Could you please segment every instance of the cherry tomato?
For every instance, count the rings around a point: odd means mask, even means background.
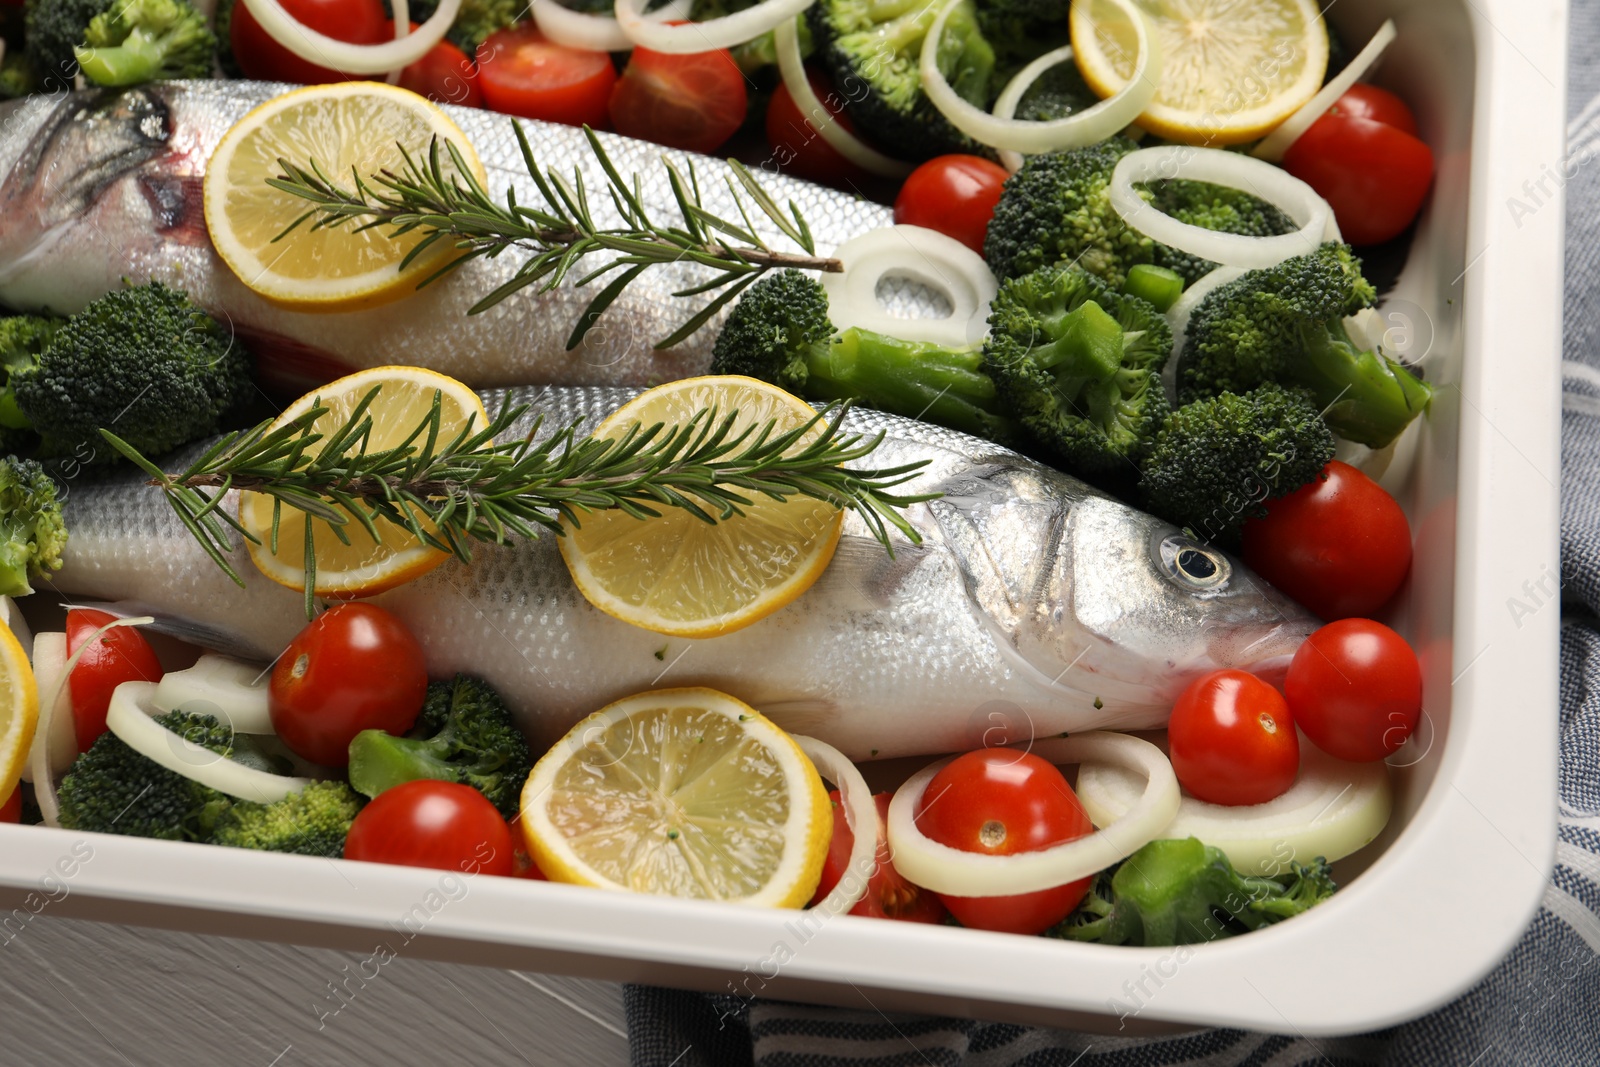
[[[507,824],[513,843],[513,876],[533,880],[548,880],[532,859],[528,851],[523,837],[516,827],[508,822]]]
[[[1393,498],[1364,473],[1336,459],[1325,467],[1321,477],[1284,496],[1265,503],[1266,516],[1245,522],[1242,535],[1243,558],[1261,577],[1325,620],[1373,615],[1394,596],[1408,573],[1412,557],[1411,536],[1407,518]]]
[[[982,256],[986,231],[1008,174],[1002,166],[980,157],[956,154],[937,157],[920,165],[907,177],[894,203],[895,223],[921,226],[952,236]]]
[[[1218,670],[1194,680],[1179,697],[1167,725],[1171,763],[1181,786],[1198,799],[1221,805],[1246,805],[1262,803],[1282,794],[1293,784],[1299,765],[1299,748],[1294,719],[1283,697],[1269,683],[1240,670]]]
[[[507,876],[514,874],[514,845],[510,829],[495,807],[477,790],[463,784],[422,778],[385,790],[364,807],[352,823],[345,845],[345,859]]]
[[[420,59],[403,70],[399,82],[400,86],[435,102],[482,108],[483,96],[477,82],[477,68],[462,50],[447,40],[441,40]],[[415,32],[420,25],[412,21],[410,31]]]
[[[110,630],[83,653],[68,680],[73,711],[75,735],[79,753],[86,751],[105,730],[109,703],[116,686],[128,681],[159,681],[165,672],[148,641],[135,627],[125,626]],[[66,614],[66,648],[69,657],[88,641],[99,628],[115,620],[116,616],[94,609],[73,609]]]
[[[616,132],[688,151],[710,153],[724,143],[745,121],[748,105],[745,78],[727,49],[687,54],[666,54],[635,47],[625,70],[610,93],[609,113]]]
[[[344,73],[317,65],[297,55],[270,37],[253,16],[246,4],[236,3],[232,11],[229,30],[232,53],[246,78],[311,84],[368,79],[370,75]],[[285,11],[303,25],[334,39],[357,44],[376,44],[393,39],[393,23],[379,0],[279,0]]]
[[[411,728],[421,708],[427,688],[422,649],[406,627],[386,610],[364,603],[344,603],[327,610],[298,634],[275,664],[269,683],[269,710],[275,731],[294,753],[316,764],[346,766],[349,741],[363,729],[378,729],[401,735]]]
[[[931,779],[915,817],[918,826],[928,838],[956,849],[998,855],[1034,851],[1090,834],[1093,825],[1060,770],[1036,755],[1000,749],[984,749],[957,757]],[[1091,880],[1085,879],[1033,893],[991,897],[939,896],[956,920],[972,928],[1038,935],[1067,916],[1086,894]]]
[[[605,126],[607,116],[607,102],[617,78],[610,54],[569,48],[547,40],[532,21],[493,33],[479,46],[477,59],[482,95],[491,110],[524,117],[574,125]]]
[[[1292,658],[1285,682],[1285,694],[1295,720],[1313,743],[1334,757],[1359,763],[1381,759],[1398,750],[1414,730],[1421,714],[1422,676],[1419,661],[1407,641],[1389,627],[1368,619],[1346,619],[1328,624],[1312,634]]]
[[[22,789],[19,783],[4,804],[0,806],[0,822],[13,823],[20,823],[22,808]]]
[[[1284,169],[1305,181],[1331,204],[1344,239],[1354,245],[1377,244],[1399,235],[1415,219],[1433,178],[1434,160],[1430,147],[1416,136],[1416,121],[1397,97],[1363,85],[1359,94],[1347,93],[1292,143],[1284,155]]]
[[[865,894],[850,910],[850,914],[923,923],[942,923],[947,912],[937,895],[910,883],[893,867],[886,840],[880,838],[874,861],[874,869],[868,878]],[[843,876],[862,877],[849,871],[849,858],[855,839],[841,806],[840,792],[834,791],[829,794],[833,805],[834,830],[820,880],[812,904],[818,903],[832,891]],[[874,795],[879,821],[886,820],[892,794],[885,792]]]
[[[780,82],[769,102],[765,119],[766,136],[773,151],[773,159],[783,171],[806,179],[832,185],[843,185],[864,176],[864,171],[843,156],[817,133],[808,116],[804,115],[784,84]],[[823,75],[808,68],[806,74],[813,91],[826,110],[841,127],[853,132],[854,127],[843,111],[844,102],[833,90]]]

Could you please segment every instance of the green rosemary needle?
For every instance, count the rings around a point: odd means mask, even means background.
[[[509,187],[501,204],[479,183],[454,142],[432,139],[426,160],[419,161],[401,145],[402,166],[366,177],[354,172],[349,186],[334,181],[313,158],[303,164],[280,159],[281,174],[266,180],[274,188],[310,202],[310,207],[273,240],[282,240],[309,220],[313,229],[359,222],[358,229],[388,225],[393,239],[417,232],[425,235],[400,263],[401,270],[438,241],[451,239],[460,254],[419,282],[419,289],[474,258],[493,257],[513,248],[529,253],[512,278],[483,297],[468,313],[478,314],[526,287],[554,290],[587,256],[608,251],[615,255],[574,282],[580,286],[615,273],[584,310],[567,341],[573,349],[622,290],[650,266],[682,262],[698,263],[714,272],[709,280],[673,294],[681,298],[714,291],[718,295],[654,347],[666,349],[689,337],[761,275],[784,267],[841,272],[840,260],[817,255],[811,231],[796,204],[784,211],[744,165],[729,159],[732,177],[726,180],[741,217],[736,223],[706,210],[692,163],[687,177],[667,158],[662,157],[680,217],[676,225],[660,224],[644,208],[636,175],[631,184],[621,176],[592,130],[583,127],[591,149],[606,177],[608,197],[624,224],[606,228],[595,223],[581,171],[570,178],[540,166],[520,125],[511,121],[526,167],[543,203],[539,206],[520,204]],[[751,204],[802,252],[774,251],[755,231],[747,204]]]
[[[679,508],[710,524],[739,515],[758,497],[781,501],[801,495],[855,511],[884,548],[892,553],[891,528],[916,544],[921,538],[899,510],[940,494],[895,494],[927,461],[869,470],[845,466],[869,456],[883,439],[846,432],[841,425],[849,405],[831,404],[801,426],[779,432],[773,423],[736,429],[738,411],[701,410],[680,424],[635,425],[617,440],[578,436],[577,421],[536,443],[540,419],[520,438],[500,440],[530,406],[506,401],[484,427],[469,425],[450,437],[442,431],[440,394],[435,391],[430,411],[401,444],[385,449],[368,448],[373,422],[368,410],[382,387],[374,386],[335,429],[323,433],[312,426],[329,409],[318,400],[299,416],[276,428],[271,421],[224,436],[184,470],[167,472],[107,429],[100,434],[163,491],[181,521],[219,567],[241,586],[244,581],[231,564],[232,532],[261,544],[222,504],[228,490],[250,490],[274,498],[273,547],[285,504],[330,527],[343,543],[362,535],[381,542],[380,519],[404,527],[421,541],[470,563],[475,541],[500,544],[581,523],[583,514],[616,508],[644,521],[660,515],[663,507]],[[315,557],[307,552],[305,583],[308,616],[314,607]]]

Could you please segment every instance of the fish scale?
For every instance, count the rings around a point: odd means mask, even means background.
[[[423,646],[430,676],[476,673],[504,693],[535,745],[548,745],[585,715],[622,696],[657,686],[710,685],[745,700],[788,729],[820,737],[857,759],[934,753],[1100,727],[1135,729],[1161,726],[1178,691],[1199,673],[1225,666],[1279,674],[1316,621],[1233,559],[1061,473],[977,438],[884,413],[856,409],[844,421],[846,431],[884,437],[869,461],[874,467],[927,462],[905,491],[946,494],[905,512],[923,543],[894,534],[891,556],[854,513],[847,515],[836,555],[819,580],[793,603],[736,633],[701,640],[663,637],[612,618],[587,604],[569,577],[553,537],[478,547],[470,566],[454,561],[373,600],[403,618]],[[53,586],[65,596],[113,601],[123,611],[155,614],[168,632],[267,662],[304,626],[301,595],[266,580],[240,548],[232,556],[246,588],[236,587],[196,544],[162,498],[135,470],[66,482],[67,552]],[[538,440],[575,421],[592,426],[637,393],[632,388],[551,387],[485,391],[489,411],[508,398],[533,407],[508,433],[520,436],[542,415]],[[1207,554],[1221,578],[1197,582],[1172,563],[1183,550]],[[193,450],[170,459],[168,469],[179,469]]]

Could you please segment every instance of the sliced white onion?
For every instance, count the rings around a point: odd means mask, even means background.
[[[52,752],[58,760],[62,750],[68,751],[67,767],[77,758],[76,738],[68,679],[87,649],[95,645],[104,634],[115,628],[150,624],[155,621],[151,616],[115,619],[99,628],[62,663],[59,672],[47,686],[39,680],[36,668],[36,682],[39,692],[39,717],[36,728],[36,737],[44,737],[47,743],[34,745],[30,757],[35,797],[45,823],[59,829],[59,806],[54,780],[55,768]],[[35,659],[51,660],[54,641],[48,642],[42,649],[37,638],[35,644]],[[60,650],[65,652],[66,638],[63,632],[60,636]]]
[[[267,681],[271,670],[215,654],[205,654],[190,669],[166,673],[158,684],[152,703],[162,712],[180,710],[195,714],[209,714],[226,723],[237,733],[256,735],[271,735],[275,733],[269,712]]]
[[[392,16],[394,24],[394,37],[395,41],[401,41],[411,32],[409,12],[409,0],[392,0]],[[404,66],[398,66],[388,72],[385,79],[387,83],[393,85],[398,83],[404,71]]]
[[[700,53],[721,48],[732,48],[792,20],[809,7],[815,0],[763,0],[755,5],[729,15],[700,22],[671,25],[647,17],[643,10],[645,0],[616,0],[614,12],[618,26],[631,42],[657,52],[672,54]]]
[[[556,0],[534,0],[531,9],[532,16],[542,34],[554,43],[567,47],[591,51],[618,52],[631,50],[633,43],[622,30],[616,18],[611,14],[601,15],[572,10]],[[662,22],[687,19],[692,6],[692,0],[673,0],[668,5],[642,16],[645,20]]]
[[[916,826],[915,817],[929,782],[950,760],[941,760],[909,778],[891,800],[888,817],[888,840],[896,869],[913,883],[936,892],[962,896],[997,896],[1031,892],[1056,887],[1090,876],[1123,859],[1159,835],[1172,820],[1180,804],[1180,791],[1169,761],[1157,746],[1131,735],[1111,732],[1093,732],[1062,739],[1034,740],[1029,751],[1055,763],[1105,763],[1126,768],[1145,779],[1142,794],[1120,819],[1084,837],[1037,851],[998,856],[961,851],[930,840]]]
[[[1262,804],[1232,807],[1208,803],[1184,795],[1171,822],[1159,831],[1160,838],[1196,838],[1223,851],[1241,874],[1287,874],[1290,860],[1306,863],[1318,856],[1333,861],[1353,853],[1376,838],[1388,821],[1393,800],[1385,762],[1346,763],[1325,754],[1301,737],[1301,765],[1295,783],[1281,796]],[[1095,826],[1108,825],[1123,817],[1140,795],[1139,777],[1122,768],[1096,762],[1080,767],[1077,793]]]
[[[460,9],[461,0],[442,0],[434,14],[413,33],[406,33],[395,40],[375,45],[355,44],[338,40],[309,28],[289,14],[278,0],[241,0],[271,38],[298,56],[314,64],[349,74],[383,74],[406,67],[422,58],[444,37]]]
[[[23,649],[31,649],[33,639],[27,622],[13,597],[0,597],[0,622],[10,629]]]
[[[1286,119],[1251,151],[1254,157],[1274,163],[1278,162],[1293,142],[1320,117],[1373,66],[1397,35],[1393,19],[1385,21],[1364,48],[1310,100]]]
[[[107,727],[128,746],[166,769],[213,789],[244,800],[265,804],[281,800],[311,784],[311,779],[276,775],[240,764],[171,731],[153,718],[156,683],[134,681],[120,684],[113,693],[107,717]]]
[[[957,240],[930,229],[905,224],[871,229],[839,246],[834,253],[843,265],[843,272],[823,272],[818,278],[829,299],[830,318],[840,331],[852,327],[871,330],[908,341],[927,342],[954,348],[974,346],[986,336],[989,307],[999,287],[983,258]],[[904,318],[890,314],[879,301],[876,288],[883,277],[902,277],[944,294],[954,311],[944,318]]]
[[[876,871],[878,842],[883,833],[872,792],[854,763],[830,745],[808,736],[791,735],[796,743],[817,768],[820,774],[838,787],[846,822],[853,835],[853,844],[845,870],[829,894],[815,905],[815,909],[833,916],[847,912],[865,895],[871,875]]]
[[[799,45],[795,19],[789,19],[777,26],[774,32],[775,49],[782,80],[796,106],[812,129],[842,156],[869,173],[895,179],[904,178],[914,169],[912,165],[885,155],[862,141],[834,119],[833,115],[817,97],[805,72]]]
[[[921,85],[932,103],[952,125],[974,139],[991,147],[1035,154],[1068,149],[1102,141],[1134,122],[1156,93],[1164,63],[1159,40],[1151,31],[1143,14],[1132,0],[1107,0],[1134,23],[1139,58],[1125,88],[1076,114],[1043,122],[1020,121],[992,114],[962,98],[947,81],[937,63],[938,43],[951,10],[965,0],[948,0],[932,24],[923,42],[920,63]]]
[[[1010,120],[1014,118],[1016,109],[1024,95],[1045,71],[1058,64],[1072,60],[1073,50],[1069,44],[1046,53],[1024,67],[1002,90],[995,102],[993,113],[997,119]],[[1022,153],[1010,150],[1004,150],[999,153],[1000,162],[1013,174],[1020,169],[1024,161]]]
[[[1226,266],[1266,269],[1292,257],[1316,251],[1328,234],[1332,213],[1328,203],[1306,183],[1271,164],[1237,153],[1216,149],[1171,145],[1136,150],[1119,159],[1108,190],[1112,205],[1129,226],[1163,244]],[[1257,237],[1221,232],[1179,221],[1154,207],[1140,196],[1135,184],[1177,178],[1209,182],[1251,193],[1280,208],[1301,227],[1292,234]]]
[[[32,663],[40,711],[28,758],[22,770],[22,780],[32,782],[34,761],[43,752],[51,775],[64,774],[76,757],[75,728],[68,687],[57,685],[63,673],[67,657],[65,634],[60,632],[44,632],[35,636],[32,646]],[[55,701],[47,706],[46,699],[51,692],[56,694]]]
[[[1246,273],[1243,269],[1234,267],[1218,267],[1200,278],[1186,288],[1166,314],[1174,338],[1172,353],[1162,372],[1163,387],[1169,402],[1176,406],[1178,368],[1187,335],[1187,328],[1191,315],[1202,299],[1218,286],[1234,280]]]

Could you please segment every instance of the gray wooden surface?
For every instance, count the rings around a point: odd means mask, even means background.
[[[0,1066],[229,1067],[411,1067],[415,1065],[614,1065],[628,1062],[619,986],[610,983],[425,961],[398,956],[365,982],[358,972],[366,955],[40,916],[0,951]]]

